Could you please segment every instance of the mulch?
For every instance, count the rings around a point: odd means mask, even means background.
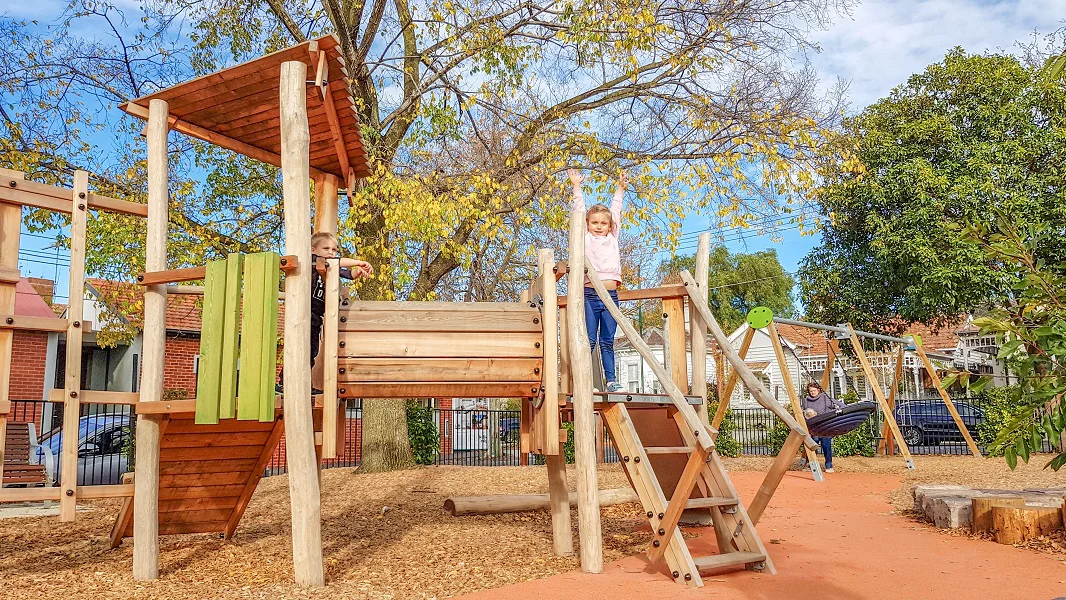
[[[292,584],[288,477],[264,478],[233,540],[222,540],[216,535],[167,536],[160,541],[160,580],[139,583],[132,579],[132,540],[111,551],[107,541],[119,501],[95,501],[70,524],[51,517],[0,519],[0,571],[4,576],[4,598],[76,597],[137,598],[445,598],[578,569],[575,557],[553,556],[550,517],[546,511],[473,517],[453,517],[442,508],[447,496],[501,493],[545,493],[548,485],[543,467],[431,467],[383,474],[359,474],[347,469],[326,470],[323,475],[323,536],[329,587],[314,591]],[[1000,459],[979,460],[962,457],[917,457],[918,470],[906,473],[901,460],[853,458],[838,459],[837,470],[901,475],[905,485],[889,494],[889,501],[902,511],[910,508],[909,488],[920,481],[1015,488],[1062,485],[1062,475],[1039,470],[1039,458],[1011,473]],[[643,552],[648,539],[647,524],[637,503],[603,508],[604,559],[608,562]],[[601,488],[624,487],[628,482],[618,465],[603,465],[599,471]],[[771,458],[726,459],[729,470],[767,470]]]

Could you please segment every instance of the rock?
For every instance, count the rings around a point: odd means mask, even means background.
[[[938,484],[925,484],[915,486],[912,490],[912,495],[914,499],[914,510],[917,512],[924,512],[923,500],[928,496],[958,495],[963,491],[971,489],[965,486]]]
[[[972,520],[972,496],[939,496],[928,500],[929,510],[925,513],[937,528],[950,529],[969,527]]]

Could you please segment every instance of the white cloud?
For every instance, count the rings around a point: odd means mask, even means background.
[[[854,110],[858,110],[884,96],[894,87],[905,82],[909,76],[942,59],[950,48],[960,46],[972,53],[1017,51],[1016,43],[1031,41],[1033,32],[1050,33],[1063,25],[1062,20],[1066,15],[1066,0],[913,0],[907,1],[867,0],[854,9],[852,15],[839,18],[828,31],[816,32],[813,38],[821,44],[823,52],[811,58],[828,88],[839,78],[850,82],[849,97]]]

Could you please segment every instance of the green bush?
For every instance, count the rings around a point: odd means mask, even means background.
[[[774,427],[767,432],[766,441],[772,456],[777,456],[791,431],[787,424],[775,417],[774,422]]]
[[[1015,402],[1014,397],[1017,393],[1017,386],[1006,386],[995,388],[985,388],[979,395],[974,398],[974,404],[983,410],[985,416],[984,420],[977,425],[978,436],[977,443],[986,449],[986,455],[995,456],[1004,456],[1006,446],[992,444],[1012,421],[1022,417],[1032,408],[1027,405]]]
[[[440,434],[433,417],[433,409],[417,401],[408,401],[406,405],[406,417],[409,441],[416,464],[425,465],[432,464],[435,456],[440,447]]]
[[[833,452],[835,456],[860,456],[873,457],[876,453],[873,434],[874,426],[872,420],[867,420],[858,427],[850,432],[833,438]]]
[[[567,433],[567,438],[563,446],[565,461],[568,464],[575,464],[575,449],[574,422],[562,422],[562,426]]]
[[[718,436],[716,442],[716,447],[718,452],[721,456],[736,457],[740,454],[741,446],[739,442],[735,437],[733,432],[736,426],[735,415],[732,409],[727,410],[724,418],[718,429]],[[712,419],[718,408],[718,402],[709,398],[708,399],[708,416]]]

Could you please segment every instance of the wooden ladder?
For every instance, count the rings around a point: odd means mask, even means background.
[[[751,519],[740,501],[715,448],[704,449],[685,425],[684,419],[672,418],[686,445],[673,447],[643,447],[625,404],[617,403],[603,409],[603,417],[620,454],[623,466],[636,491],[653,531],[647,554],[652,564],[664,557],[675,581],[695,587],[704,586],[699,573],[729,567],[742,566],[771,573],[776,572]],[[720,552],[714,555],[693,557],[677,525],[685,509],[709,510]],[[687,454],[689,458],[671,497],[667,498],[648,458],[648,454]],[[699,489],[703,497],[692,498],[694,489]]]

